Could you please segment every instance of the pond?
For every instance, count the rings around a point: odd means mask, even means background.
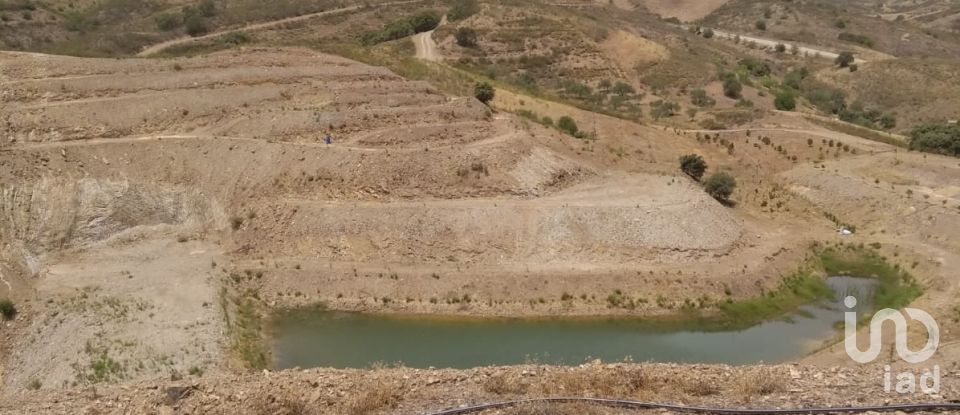
[[[870,299],[877,280],[851,277],[831,277],[826,281],[834,291],[834,298],[805,306],[788,316],[740,330],[707,329],[679,324],[667,328],[637,319],[449,319],[425,317],[401,317],[318,310],[299,310],[280,313],[271,321],[273,368],[312,367],[363,368],[378,363],[402,363],[408,367],[466,368],[493,365],[508,365],[536,362],[548,364],[575,365],[598,358],[608,362],[625,360],[688,363],[724,363],[729,364],[776,363],[803,357],[837,335],[836,323],[843,321],[843,297],[853,294],[862,299]],[[864,313],[872,307],[869,301],[859,301],[857,312]]]

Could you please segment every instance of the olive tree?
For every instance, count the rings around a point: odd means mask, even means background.
[[[735,178],[731,175],[725,172],[720,172],[712,174],[704,183],[706,192],[717,200],[723,202],[727,202],[735,189],[737,185]]]
[[[683,172],[695,180],[700,181],[708,166],[702,157],[696,154],[688,154],[680,157],[680,167]]]

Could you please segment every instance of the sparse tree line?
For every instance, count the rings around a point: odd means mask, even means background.
[[[575,120],[569,116],[563,116],[555,121],[550,116],[545,116],[541,117],[533,111],[529,110],[518,110],[516,114],[527,119],[547,127],[556,129],[570,136],[580,139],[592,139],[595,135],[580,130]]]

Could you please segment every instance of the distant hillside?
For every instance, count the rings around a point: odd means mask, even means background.
[[[895,113],[898,121],[898,129],[907,129],[917,124],[950,120],[960,118],[960,61],[948,60],[899,59],[864,64],[856,73],[843,70],[825,70],[817,73],[815,77],[847,92],[851,102],[860,101],[864,106],[887,112]]]
[[[881,19],[882,9],[870,6],[861,1],[829,2],[802,0],[787,2],[778,1],[732,0],[705,18],[702,23],[706,26],[717,27],[741,33],[799,42],[867,53],[873,51],[900,57],[960,58],[960,33],[930,28],[911,20]]]

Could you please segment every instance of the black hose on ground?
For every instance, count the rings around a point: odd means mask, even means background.
[[[756,415],[760,414],[783,415],[831,414],[856,414],[868,412],[891,412],[895,411],[910,412],[926,411],[931,412],[949,411],[951,413],[960,413],[960,403],[938,403],[908,404],[877,406],[851,407],[798,408],[792,409],[739,409],[702,407],[666,404],[613,399],[560,397],[562,398],[539,398],[483,404],[469,407],[450,409],[424,415],[464,415],[492,409],[501,409],[525,404],[538,403],[560,404],[565,403],[584,403],[629,409],[668,410],[679,412],[701,414],[734,415]]]

